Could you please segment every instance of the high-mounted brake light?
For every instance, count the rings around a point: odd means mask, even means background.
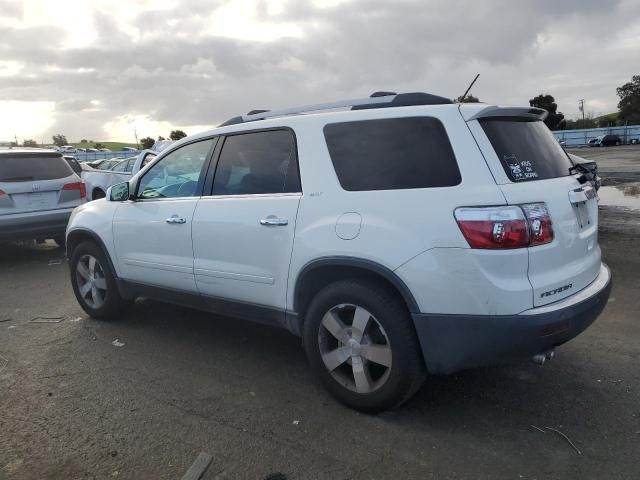
[[[553,242],[553,233],[550,216],[544,202],[517,206],[483,207],[463,207],[455,210],[455,218],[463,234],[471,247],[477,249],[509,249],[540,245]]]
[[[86,186],[84,182],[73,182],[75,183],[70,183],[66,184],[63,186],[63,190],[79,190],[81,199],[86,197]]]

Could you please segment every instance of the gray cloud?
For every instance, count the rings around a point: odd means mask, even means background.
[[[319,9],[310,2],[290,1],[279,15],[271,15],[263,2],[256,12],[261,21],[296,23],[303,33],[303,38],[287,37],[267,42],[254,42],[218,37],[206,32],[209,15],[224,1],[183,1],[175,10],[143,12],[133,23],[142,34],[134,40],[121,29],[117,20],[100,11],[94,17],[97,39],[90,47],[63,50],[64,29],[53,27],[18,29],[0,26],[0,59],[21,61],[26,65],[18,77],[0,77],[0,100],[50,100],[56,102],[54,131],[63,131],[70,137],[101,137],[104,123],[124,114],[149,114],[153,119],[179,125],[211,125],[254,108],[274,108],[365,95],[384,88],[399,91],[424,90],[453,97],[460,94],[477,71],[483,75],[474,92],[484,100],[499,103],[522,103],[543,90],[556,96],[562,110],[572,112],[576,97],[599,99],[612,109],[615,105],[615,88],[635,73],[633,61],[614,49],[616,34],[626,28],[626,18],[640,17],[640,7],[635,2],[578,0],[525,2],[500,0],[470,3],[462,0],[436,1],[407,0],[387,2],[381,0],[355,1]],[[92,108],[90,100],[100,100],[100,108]],[[156,135],[168,132],[143,132]]]

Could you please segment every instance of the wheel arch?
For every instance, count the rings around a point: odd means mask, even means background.
[[[356,257],[342,256],[333,256],[316,259],[308,263],[300,270],[295,282],[293,304],[294,310],[298,316],[301,328],[305,312],[315,292],[332,282],[344,278],[360,278],[372,280],[384,283],[390,287],[402,299],[410,313],[420,313],[419,307],[412,293],[402,279],[389,268],[371,260]]]
[[[100,236],[94,232],[86,229],[75,229],[68,233],[66,240],[66,250],[67,258],[71,258],[74,249],[81,243],[89,240],[95,242],[103,251],[115,278],[118,279],[117,271],[110,256],[109,251]]]

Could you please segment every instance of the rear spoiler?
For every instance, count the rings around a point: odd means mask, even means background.
[[[483,118],[500,117],[514,117],[531,120],[538,120],[542,121],[546,119],[548,115],[547,111],[543,109],[534,107],[510,107],[488,106],[474,114],[469,118],[463,115],[467,122]]]

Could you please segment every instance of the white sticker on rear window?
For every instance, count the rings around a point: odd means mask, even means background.
[[[532,161],[526,160],[519,160],[515,154],[504,154],[503,158],[505,162],[509,167],[514,181],[518,181],[532,179],[539,177],[538,173],[534,170]]]

